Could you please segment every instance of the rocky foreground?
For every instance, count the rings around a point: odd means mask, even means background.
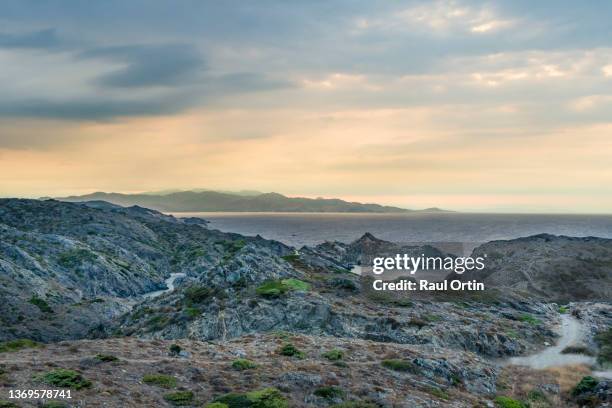
[[[446,255],[434,247],[400,247],[367,234],[351,244],[335,242],[298,250],[274,241],[210,230],[199,219],[179,219],[139,207],[125,208],[99,202],[86,204],[10,199],[0,201],[0,341],[0,380],[4,387],[0,399],[7,399],[8,389],[57,386],[73,388],[75,398],[65,406],[204,406],[218,399],[214,408],[308,406],[369,407],[490,406],[515,407],[553,407],[606,404],[609,397],[608,383],[596,378],[581,382],[592,370],[585,366],[535,372],[526,368],[502,367],[497,363],[505,358],[534,352],[555,342],[560,313],[572,313],[583,321],[589,333],[579,352],[596,355],[601,369],[612,360],[611,312],[609,304],[584,302],[563,306],[551,297],[570,293],[557,277],[584,270],[590,280],[581,290],[582,295],[608,299],[612,274],[612,240],[542,236],[486,244],[474,251],[494,254],[489,267],[479,276],[498,290],[476,297],[417,300],[404,294],[371,291],[369,278],[349,273],[365,252],[396,251]],[[174,290],[151,299],[143,295],[164,288],[164,280],[174,273],[183,274]],[[41,401],[14,401],[18,406],[37,406]]]

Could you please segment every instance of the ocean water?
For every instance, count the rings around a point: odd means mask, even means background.
[[[378,238],[395,242],[434,243],[464,243],[467,249],[492,240],[517,238],[542,233],[573,236],[592,236],[612,238],[612,215],[567,215],[440,213],[375,214],[319,213],[173,213],[177,217],[196,216],[210,221],[209,228],[252,236],[259,234],[264,238],[277,240],[292,246],[314,245],[326,241],[352,242],[368,231]]]

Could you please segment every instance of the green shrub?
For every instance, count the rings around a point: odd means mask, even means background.
[[[267,388],[257,391],[253,391],[243,394],[233,393],[227,394],[216,399],[213,402],[224,404],[229,408],[288,408],[289,406],[287,401],[277,389],[273,388]]]
[[[599,333],[595,336],[595,340],[599,346],[598,361],[601,365],[608,366],[612,365],[612,327],[607,330]]]
[[[205,405],[204,408],[229,408],[229,406],[227,404],[218,402],[213,402]]]
[[[301,359],[305,357],[305,356],[304,352],[300,351],[296,346],[291,343],[286,343],[278,350],[279,354],[286,356],[290,356],[295,357]]]
[[[439,388],[435,388],[433,387],[428,389],[428,392],[432,395],[436,396],[436,397],[444,400],[448,400],[450,398],[449,394],[445,391]]]
[[[539,401],[546,402],[549,400],[546,396],[542,391],[534,389],[535,390],[530,390],[527,395],[527,397],[529,401],[537,402]]]
[[[12,402],[1,400],[0,401],[0,408],[18,408],[20,407]]]
[[[564,305],[560,306],[559,305],[558,311],[560,314],[564,314],[568,313],[569,309],[568,306],[562,306]]]
[[[12,352],[28,348],[35,348],[42,347],[42,344],[28,339],[17,339],[15,340],[6,341],[0,343],[0,353],[5,352]]]
[[[247,359],[240,358],[233,361],[231,365],[234,369],[241,371],[243,370],[252,369],[257,367],[257,364]]]
[[[102,362],[112,362],[120,360],[115,356],[113,355],[101,354],[97,354],[94,358],[99,361]]]
[[[283,259],[288,262],[294,262],[299,260],[300,258],[301,257],[297,254],[289,254],[291,255],[287,255],[280,257]]]
[[[147,384],[157,386],[168,389],[176,387],[177,381],[175,377],[169,375],[161,374],[148,374],[143,376],[142,381]]]
[[[563,354],[579,354],[588,355],[590,356],[594,354],[592,351],[585,346],[567,346],[560,352]]]
[[[185,312],[188,317],[193,318],[200,316],[202,313],[200,309],[192,307],[189,307],[185,309]]]
[[[170,403],[176,406],[183,406],[192,405],[193,400],[194,396],[193,392],[189,391],[176,391],[178,392],[169,393],[164,395],[164,399]]]
[[[185,289],[184,294],[184,298],[188,304],[199,304],[204,302],[214,295],[214,290],[208,287],[204,286],[192,286]]]
[[[178,355],[181,353],[182,349],[180,345],[176,344],[171,344],[169,347],[169,353],[172,355]]]
[[[69,408],[67,407],[69,406],[64,403],[56,401],[50,401],[45,403],[40,407],[43,408]]]
[[[297,279],[286,279],[282,280],[273,280],[265,282],[256,289],[256,293],[260,296],[272,298],[279,297],[291,291],[308,291],[310,288],[310,284],[304,282]]]
[[[43,374],[38,377],[39,380],[47,384],[63,388],[69,388],[77,390],[90,387],[92,385],[91,381],[87,380],[79,373],[73,370],[65,369],[56,369]]]
[[[509,397],[503,396],[499,396],[494,399],[494,401],[497,407],[502,408],[528,408],[528,405],[527,405],[522,402]]]
[[[539,319],[536,318],[529,314],[524,314],[519,317],[519,321],[524,322],[532,325],[536,325],[540,323]]]
[[[314,391],[314,395],[323,398],[331,400],[337,398],[341,398],[346,394],[341,388],[333,386],[326,386],[318,388]]]
[[[596,379],[590,376],[586,376],[581,379],[581,380],[574,388],[571,393],[576,396],[586,392],[590,392],[591,391],[597,386],[598,382]]]
[[[341,403],[332,405],[330,408],[377,408],[380,406],[378,405],[373,403],[362,401],[349,401]]]
[[[29,300],[29,304],[30,303],[38,307],[41,312],[46,313],[53,313],[53,310],[45,300],[40,298],[35,295]]]
[[[72,268],[76,267],[80,265],[86,261],[93,262],[97,257],[95,254],[88,250],[84,249],[73,249],[60,253],[57,260],[60,265],[66,268]]]
[[[331,361],[337,361],[343,359],[343,354],[342,350],[337,349],[333,349],[323,353],[323,357]]]
[[[413,373],[417,371],[416,366],[412,362],[404,360],[392,359],[387,359],[382,361],[382,366],[389,369],[396,371],[403,372],[411,372]]]

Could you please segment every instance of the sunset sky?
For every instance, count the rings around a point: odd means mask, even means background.
[[[291,196],[333,197],[413,208],[436,207],[470,211],[611,213],[612,204],[612,1],[478,1],[156,1],[4,1],[0,14],[0,196],[41,197],[105,191],[126,192],[197,188],[274,191]]]

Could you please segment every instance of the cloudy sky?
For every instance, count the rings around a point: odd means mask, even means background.
[[[612,212],[612,1],[537,1],[478,2],[474,1],[204,1],[114,0],[99,2],[5,0],[0,15],[0,196],[40,197],[103,191],[135,192],[175,188],[252,189],[311,197],[324,196],[418,208],[437,206],[456,210],[538,212]]]

